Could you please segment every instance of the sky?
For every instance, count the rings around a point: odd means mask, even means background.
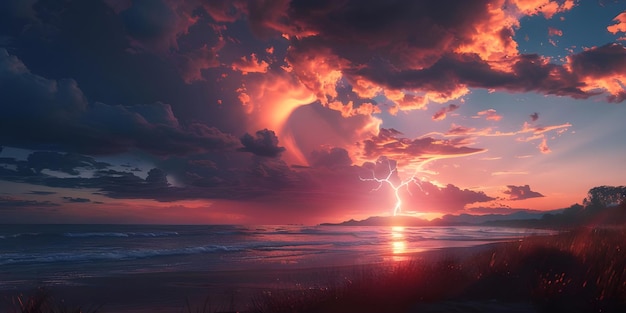
[[[432,219],[447,214],[500,214],[558,209],[582,202],[589,189],[599,185],[624,185],[626,152],[626,1],[518,0],[386,0],[291,0],[134,0],[4,0],[0,4],[0,223],[313,224],[396,214]]]

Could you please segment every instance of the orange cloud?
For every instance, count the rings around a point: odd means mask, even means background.
[[[254,53],[250,55],[250,59],[244,56],[239,59],[234,61],[231,66],[234,71],[240,71],[243,75],[247,75],[249,73],[266,73],[268,69],[269,65],[266,61],[258,60],[257,56]]]
[[[371,115],[375,113],[382,113],[379,107],[371,103],[367,102],[360,105],[354,108],[354,103],[350,100],[346,105],[339,101],[334,101],[328,104],[328,108],[341,112],[342,117],[350,117],[358,114],[365,115]]]
[[[332,53],[330,49],[321,47],[312,49],[305,48],[298,46],[291,46],[288,50],[289,54],[286,60],[294,75],[310,90],[315,94],[318,100],[325,104],[337,97],[336,85],[342,77],[341,67],[345,67],[345,61]]]
[[[495,1],[486,5],[486,18],[475,21],[472,32],[468,34],[470,40],[466,40],[454,50],[458,53],[477,53],[483,60],[490,61],[499,61],[507,57],[518,55],[517,43],[513,40],[514,28],[519,28],[519,22],[517,17],[502,9],[503,1]]]
[[[619,32],[626,32],[626,10],[615,17],[613,20],[615,24],[608,26],[607,29],[610,33],[615,34]]]
[[[515,0],[511,1],[518,9],[522,14],[529,15],[535,15],[541,13],[548,19],[552,18],[556,13],[564,12],[572,9],[575,5],[574,0],[557,1],[551,0]]]
[[[487,110],[486,110],[478,112],[476,117],[480,117],[484,116],[486,120],[499,121],[502,119],[502,116],[498,114],[497,113],[495,109],[489,109]]]
[[[567,67],[573,72],[578,75],[580,80],[586,85],[580,88],[586,92],[594,92],[598,93],[604,91],[609,92],[608,101],[613,102],[620,102],[626,99],[626,59],[626,48],[618,44],[609,44],[599,47],[589,48],[577,55],[567,56]]]

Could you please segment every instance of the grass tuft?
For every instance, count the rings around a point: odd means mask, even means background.
[[[98,307],[85,309],[80,306],[77,307],[69,306],[62,300],[57,300],[51,296],[50,292],[44,288],[39,288],[34,295],[28,295],[21,294],[12,298],[13,310],[8,312],[31,313],[97,313],[100,308]]]

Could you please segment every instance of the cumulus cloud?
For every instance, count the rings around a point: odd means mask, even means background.
[[[130,106],[110,105],[99,102],[90,104],[74,80],[51,80],[32,73],[18,58],[10,54],[4,49],[0,49],[0,83],[8,88],[0,89],[0,97],[5,104],[0,115],[0,138],[6,143],[17,147],[34,148],[44,147],[94,154],[107,154],[127,151],[136,148],[155,154],[184,154],[223,149],[231,149],[239,145],[238,140],[233,136],[201,123],[191,123],[183,126],[175,116],[170,105],[160,102],[151,104]]]
[[[281,1],[268,5],[258,5],[242,1],[214,4],[205,9],[217,20],[229,23],[248,16],[255,32],[262,37],[282,36],[290,41],[286,59],[290,71],[324,104],[337,97],[336,88],[342,80],[348,82],[360,96],[368,98],[383,94],[393,103],[392,112],[424,108],[430,101],[442,102],[457,98],[467,93],[469,87],[518,92],[534,91],[540,93],[585,98],[607,91],[614,95],[611,90],[590,91],[581,86],[576,73],[570,72],[565,66],[551,63],[548,58],[530,54],[520,54],[513,38],[520,16],[540,14],[547,18],[574,8],[574,1],[513,1],[509,9],[504,9],[502,1],[472,0],[447,5],[445,10],[434,1],[398,1],[382,4],[375,1],[349,1],[332,4],[315,4]],[[558,35],[560,30],[552,29],[551,34]],[[377,23],[370,24],[375,15]],[[383,19],[379,12],[385,12]]]
[[[259,156],[266,157],[278,157],[281,153],[285,151],[285,147],[278,146],[278,139],[275,134],[273,130],[264,129],[256,132],[255,137],[247,133],[240,138],[241,142],[244,147],[239,149],[240,151],[249,152]]]
[[[171,48],[178,49],[178,36],[187,32],[190,26],[196,24],[197,18],[191,15],[190,12],[184,9],[185,2],[176,2],[157,0],[138,0],[125,7],[123,11],[119,12],[121,18],[128,33],[133,40],[132,43],[137,48],[155,50],[161,52],[165,52]],[[113,9],[118,9],[123,6],[116,5]],[[108,1],[109,5],[114,1]]]
[[[468,189],[462,189],[454,185],[450,184],[443,186],[438,186],[429,182],[423,181],[419,183],[419,187],[409,185],[411,189],[411,195],[408,201],[413,209],[420,211],[443,212],[452,213],[456,213],[464,211],[465,207],[470,204],[491,201],[497,199],[487,195],[481,191],[475,191]]]
[[[624,86],[626,82],[626,47],[613,43],[598,47],[589,48],[579,54],[567,56],[568,65],[585,85],[580,89],[590,93],[606,90],[609,94],[606,99],[610,102],[623,102],[626,98],[626,90]]]
[[[330,149],[319,150],[315,150],[311,152],[311,165],[314,167],[325,167],[329,168],[342,167],[350,166],[352,164],[352,160],[351,160],[347,150],[342,148],[334,147]]]
[[[545,197],[541,193],[533,191],[530,189],[529,185],[518,186],[512,185],[507,185],[508,190],[503,191],[503,193],[508,195],[510,200],[522,200],[532,198],[541,197]]]

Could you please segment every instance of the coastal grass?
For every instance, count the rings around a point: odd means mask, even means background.
[[[449,302],[465,303],[480,302],[499,303],[501,307],[514,306],[521,303],[532,307],[534,312],[626,312],[626,227],[602,228],[583,227],[551,236],[528,237],[518,241],[496,244],[468,255],[443,255],[434,259],[417,259],[388,266],[375,266],[360,270],[339,282],[316,288],[266,293],[256,299],[250,311],[256,313],[337,312],[422,312],[420,308],[434,303]]]
[[[56,300],[46,288],[39,288],[35,294],[28,296],[21,294],[12,298],[13,307],[11,312],[20,313],[98,313],[99,307],[90,307],[86,309],[79,306],[75,307],[67,304],[62,300]]]
[[[504,312],[507,307],[514,308],[523,307],[531,310],[508,310],[518,312],[626,312],[626,226],[613,227],[582,227],[548,236],[534,236],[511,242],[506,242],[463,251],[443,249],[437,253],[416,257],[412,260],[354,267],[350,270],[330,270],[316,274],[315,278],[291,288],[269,288],[255,296],[249,304],[232,301],[227,310],[212,306],[209,295],[200,305],[189,302],[178,312],[199,313],[232,312],[267,313],[287,313],[402,312],[411,313],[452,311],[436,307],[446,303],[462,303],[467,308],[456,312],[493,312],[473,307],[478,302],[505,309],[493,311]],[[51,297],[46,290],[29,297],[21,295],[13,298],[13,312],[28,313],[115,313],[104,308],[90,308],[72,307]]]

